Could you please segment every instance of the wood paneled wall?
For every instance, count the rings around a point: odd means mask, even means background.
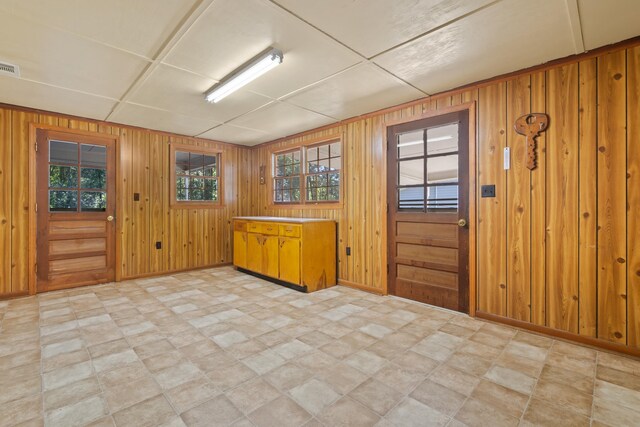
[[[233,216],[250,214],[250,192],[249,181],[251,154],[249,148],[128,127],[3,106],[0,110],[0,296],[13,296],[28,292],[29,277],[33,267],[29,265],[29,214],[34,210],[29,204],[29,158],[33,149],[29,140],[29,124],[34,123],[115,135],[120,137],[117,219],[120,229],[120,249],[121,257],[120,274],[123,279],[227,263],[232,262],[230,220]],[[172,209],[169,205],[169,146],[172,142],[191,145],[213,147],[221,152],[224,174],[224,207],[216,209]],[[139,201],[134,201],[133,193],[140,193]],[[162,242],[162,249],[156,249],[156,241]]]
[[[482,184],[496,184],[496,197],[477,199],[478,260],[477,291],[478,311],[560,331],[608,341],[640,350],[640,47],[636,46],[580,57],[571,62],[519,74],[367,116],[257,147],[253,153],[252,214],[332,218],[339,222],[339,277],[342,282],[380,293],[386,293],[386,163],[385,124],[473,100],[477,107],[477,194]],[[343,143],[343,205],[336,208],[294,209],[271,205],[267,185],[260,185],[256,171],[263,165],[270,169],[272,152],[340,133]],[[546,112],[550,118],[549,129],[538,138],[538,167],[532,171],[525,167],[525,140],[512,129],[516,118],[530,112]],[[511,149],[511,169],[503,170],[503,148]],[[346,247],[351,247],[351,256],[346,256]]]

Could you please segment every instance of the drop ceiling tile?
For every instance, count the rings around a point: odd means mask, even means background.
[[[162,0],[160,6],[158,0],[117,0],[101,1],[57,0],[53,1],[31,0],[3,0],[0,4],[0,11],[9,13],[26,18],[40,25],[44,24],[70,32],[150,58],[154,56],[188,13],[196,2],[195,0]]]
[[[638,19],[640,16],[640,2],[637,0],[616,0],[615,2],[598,0],[579,0],[578,5],[585,49],[589,50],[606,45],[631,38],[640,35],[640,26]]]
[[[406,84],[372,64],[363,64],[332,77],[320,83],[286,98],[287,102],[339,119],[345,119],[423,97],[426,95]]]
[[[494,0],[357,0],[353,1],[335,0],[275,0],[282,6],[369,58],[383,51],[412,39],[489,3]]]
[[[258,144],[276,139],[275,137],[265,132],[253,129],[246,128],[229,124],[224,124],[200,135],[199,136],[203,138],[249,146],[253,146]]]
[[[35,82],[0,75],[0,103],[16,105],[99,120],[104,120],[118,100],[116,100],[94,96],[87,94],[68,90]]]
[[[511,0],[497,3],[479,12],[408,44],[384,54],[373,61],[427,93],[435,93],[505,73],[536,65],[574,53],[574,46],[565,3],[557,0]]]
[[[133,94],[130,101],[136,103],[170,111],[180,114],[193,116],[220,122],[224,122],[269,103],[272,99],[246,91],[241,90],[215,104],[206,102],[203,95],[216,81],[165,65],[160,65],[152,74],[140,89]]]
[[[0,13],[0,59],[19,65],[23,77],[27,79],[111,98],[120,98],[149,62],[134,55],[64,32],[40,25],[34,25],[28,21],[14,15]]]
[[[215,126],[221,124],[212,120],[208,120],[191,116],[182,115],[163,110],[154,109],[135,104],[125,103],[110,117],[110,121],[118,123],[150,129],[169,132],[189,136],[196,136]]]
[[[261,131],[272,134],[276,138],[283,137],[332,123],[336,122],[336,120],[283,102],[274,102],[267,106],[232,121],[231,124]]]
[[[277,47],[284,52],[284,61],[281,65],[248,85],[247,89],[273,98],[277,98],[335,73],[359,62],[361,57],[266,0],[217,0],[176,46],[166,59],[166,63],[207,76],[218,81],[270,46]]]

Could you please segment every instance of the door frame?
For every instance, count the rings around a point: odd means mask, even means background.
[[[29,238],[28,247],[29,271],[29,280],[28,287],[30,295],[35,295],[37,291],[37,278],[36,274],[37,256],[37,215],[36,211],[37,193],[37,160],[36,155],[37,131],[54,131],[83,136],[95,137],[112,141],[115,151],[115,171],[116,175],[115,196],[116,227],[115,232],[115,282],[121,281],[121,252],[122,228],[124,213],[118,195],[122,194],[121,169],[120,136],[94,131],[82,130],[31,122],[29,126],[29,185]]]
[[[469,286],[469,316],[475,317],[477,301],[477,191],[476,187],[477,159],[477,130],[476,101],[472,101],[453,106],[446,107],[436,110],[426,111],[419,115],[386,121],[384,125],[384,134],[385,148],[389,147],[390,142],[387,138],[389,127],[448,114],[467,110],[469,115],[468,156],[468,202],[469,218],[468,223],[469,235],[468,246],[469,266],[468,278]],[[384,263],[389,266],[388,231],[389,212],[386,208],[384,215],[383,227],[384,245]],[[383,149],[383,155],[385,180],[388,180],[388,150]],[[385,280],[383,293],[388,294],[389,286],[389,275],[384,275]],[[388,182],[384,184],[384,201],[388,204],[388,196],[387,192]]]

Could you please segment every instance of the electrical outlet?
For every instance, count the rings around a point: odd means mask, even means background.
[[[350,247],[346,247],[346,255],[349,256],[351,255],[351,249]]]
[[[495,197],[495,185],[482,185],[481,190],[481,197],[486,198],[491,198]]]
[[[134,201],[139,201],[140,199],[140,194],[138,193],[134,193]]]
[[[159,241],[155,243],[156,250],[157,249],[159,250],[162,249],[162,242]]]

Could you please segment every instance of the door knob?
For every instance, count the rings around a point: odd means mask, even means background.
[[[114,219],[114,217],[110,215],[106,218],[108,222],[112,222]]]
[[[464,219],[459,219],[458,223],[459,227],[465,227],[467,225],[467,221]]]

